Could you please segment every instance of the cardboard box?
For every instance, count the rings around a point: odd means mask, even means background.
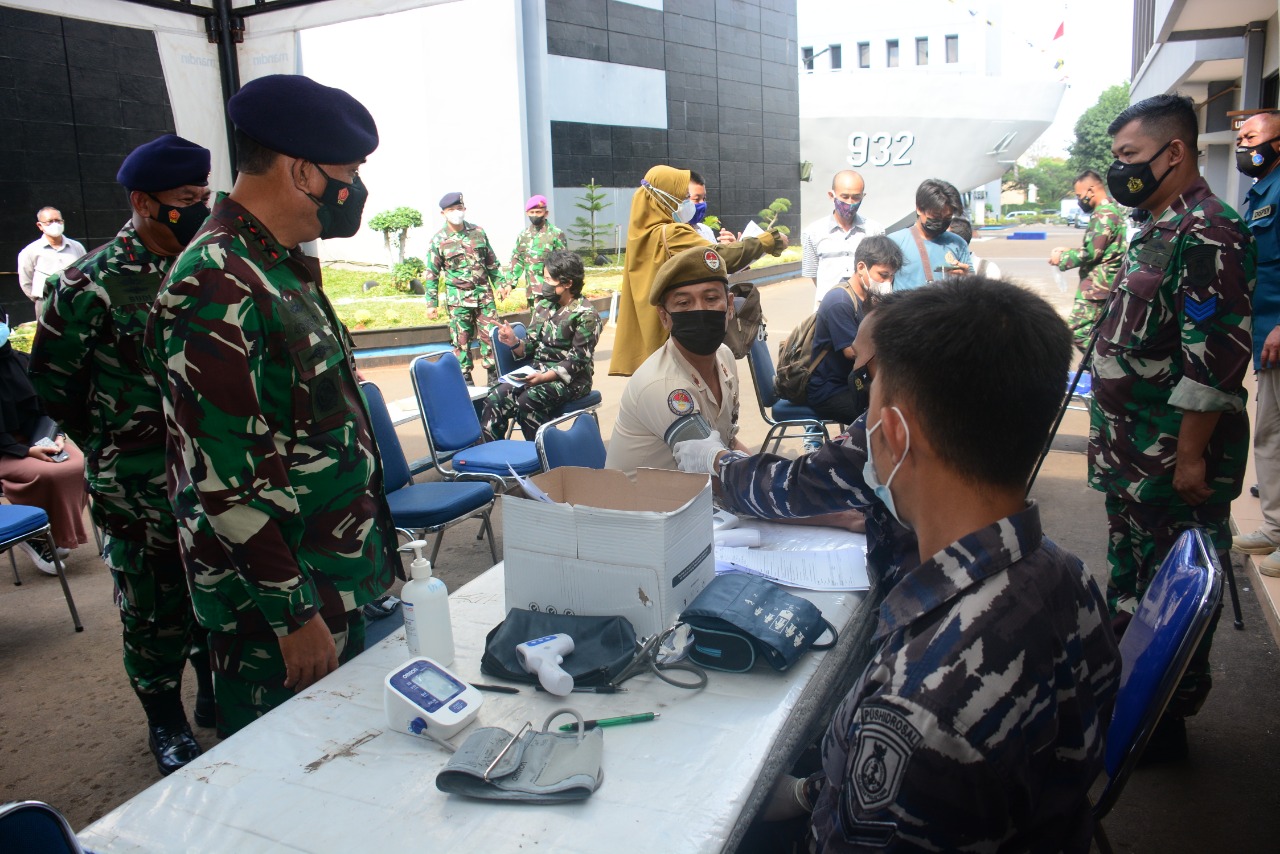
[[[503,495],[503,527],[506,607],[592,615],[622,615],[631,622],[638,636],[647,637],[671,625],[682,611],[714,576],[711,487],[707,476],[665,470],[639,469],[634,482],[620,471],[562,467],[534,476],[531,481],[559,503],[553,504],[511,495]]]

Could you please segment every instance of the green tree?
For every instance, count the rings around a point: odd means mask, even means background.
[[[612,227],[612,223],[597,222],[597,215],[612,204],[604,201],[606,195],[600,191],[602,185],[597,185],[592,177],[591,182],[584,186],[585,192],[575,203],[576,207],[586,212],[586,216],[578,216],[568,229],[569,233],[586,245],[589,259],[593,260],[600,256],[603,250],[602,239]]]
[[[1111,152],[1111,139],[1107,132],[1107,127],[1129,104],[1129,84],[1126,82],[1112,86],[1101,93],[1096,103],[1081,114],[1075,125],[1076,141],[1069,146],[1070,158],[1068,162],[1073,175],[1087,169],[1093,169],[1105,177],[1107,168],[1113,159]]]
[[[774,228],[780,215],[789,211],[791,204],[790,200],[783,198],[777,198],[768,208],[761,210],[758,214],[760,227],[766,231]],[[789,228],[781,225],[776,225],[779,232],[789,235]]]
[[[409,228],[423,226],[422,214],[418,210],[407,207],[400,207],[393,210],[381,212],[370,219],[367,225],[372,229],[383,233],[385,246],[392,260],[392,266],[405,263],[405,246]]]
[[[1077,173],[1066,160],[1059,158],[1045,157],[1040,159],[1032,166],[1013,169],[1006,173],[1003,180],[1003,188],[1027,191],[1033,184],[1037,189],[1038,204],[1043,207],[1052,206],[1056,207],[1059,200],[1072,196],[1074,179]]]

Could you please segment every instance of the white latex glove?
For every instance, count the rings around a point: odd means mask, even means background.
[[[696,473],[715,474],[715,460],[720,453],[727,450],[718,432],[713,430],[706,439],[692,439],[677,443],[673,449],[674,456],[681,471]]]

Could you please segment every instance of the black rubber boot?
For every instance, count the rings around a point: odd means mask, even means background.
[[[201,755],[202,750],[195,738],[187,721],[179,692],[175,690],[159,694],[139,695],[148,719],[148,745],[162,775],[167,776]]]

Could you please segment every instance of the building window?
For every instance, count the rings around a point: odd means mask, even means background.
[[[916,65],[927,65],[929,61],[929,43],[927,37],[920,37],[916,39]]]
[[[813,71],[814,51],[812,47],[801,47],[802,57],[802,64],[805,71]]]
[[[945,43],[946,63],[954,63],[958,62],[958,35],[949,35],[945,37]]]
[[[888,67],[899,67],[899,41],[895,39],[886,41],[886,58]]]
[[[838,44],[833,44],[829,46],[830,62],[831,69],[837,70],[842,68],[842,46]]]
[[[870,46],[869,42],[862,42],[857,44],[858,56],[858,66],[863,69],[870,68],[871,60]]]

